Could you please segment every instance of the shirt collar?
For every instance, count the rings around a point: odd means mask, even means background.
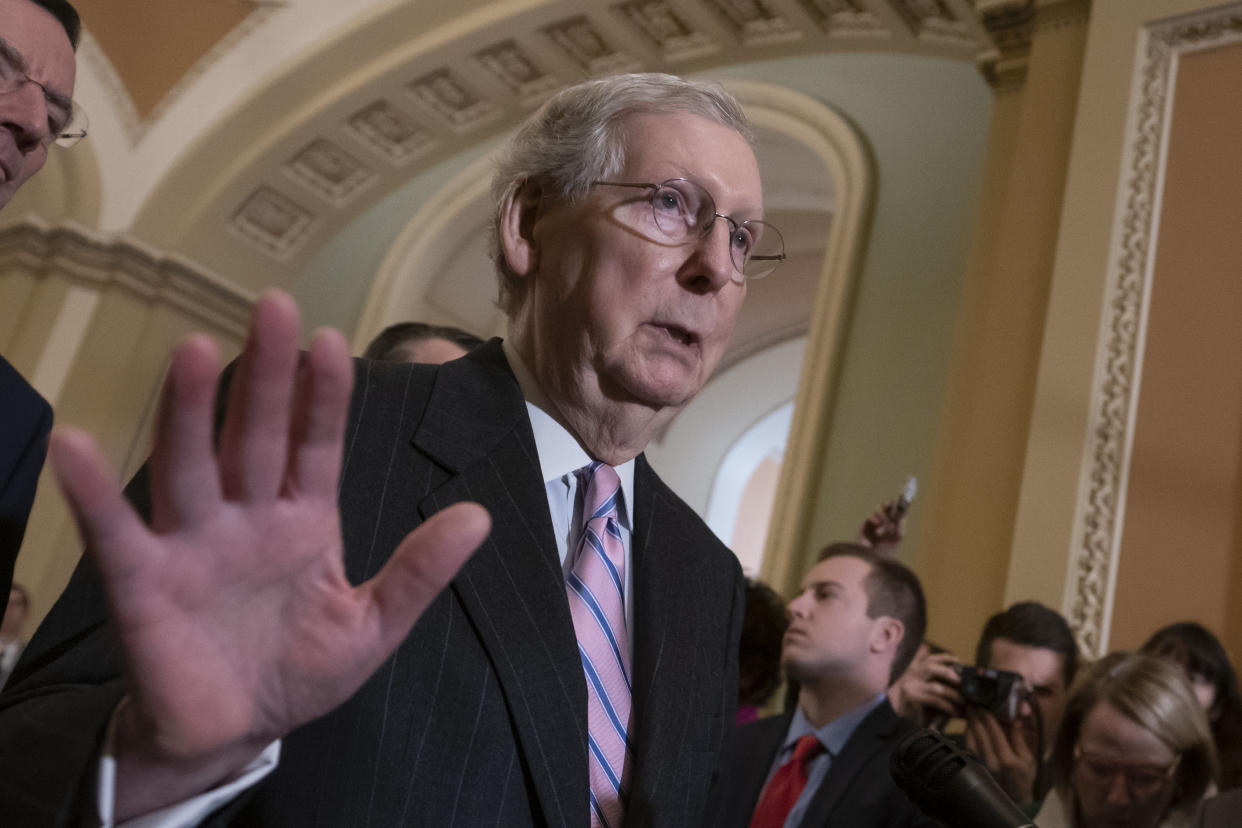
[[[515,348],[506,338],[502,343],[503,352],[517,380],[525,399],[541,468],[542,479],[547,484],[575,471],[593,461],[574,435],[557,420],[553,413],[555,409],[537,381],[522,361]],[[635,460],[632,459],[614,468],[620,480],[626,527],[633,528],[633,485]]]
[[[814,728],[805,716],[801,708],[797,708],[792,719],[782,750],[792,753],[795,744],[800,737],[813,732],[829,754],[834,758],[838,756],[857,728],[866,717],[885,700],[886,694],[881,692],[863,704],[829,722],[821,728]]]

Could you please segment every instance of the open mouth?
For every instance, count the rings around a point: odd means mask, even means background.
[[[678,326],[666,324],[660,326],[663,331],[674,340],[686,346],[694,345],[697,341],[697,336],[691,332]]]

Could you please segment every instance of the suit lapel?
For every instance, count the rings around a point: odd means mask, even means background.
[[[769,772],[788,731],[792,713],[762,719],[739,729],[733,736],[737,743],[729,754],[738,761],[738,768],[725,768],[721,793],[725,800],[725,806],[719,812],[725,826],[740,828],[748,826],[761,797]]]
[[[473,500],[487,507],[493,522],[491,535],[453,581],[453,589],[491,659],[513,721],[517,739],[545,817],[552,824],[583,824],[587,817],[585,686],[533,436],[521,393],[496,341],[482,348],[478,357],[442,367],[413,444],[445,467],[451,477],[419,505],[424,518],[455,502]]]
[[[863,720],[847,742],[840,755],[833,758],[828,773],[811,802],[801,824],[807,826],[817,826],[826,825],[839,800],[871,757],[885,746],[884,737],[888,735],[899,720],[886,700]]]
[[[702,588],[696,576],[701,556],[684,523],[674,520],[663,487],[641,454],[635,466],[635,528],[632,545],[635,632],[633,644],[634,660],[633,693],[636,728],[632,740],[637,770],[631,786],[632,794],[648,801],[655,799],[659,784],[677,784],[677,775],[667,766],[686,754],[686,740],[697,736],[686,731],[689,722],[703,720],[685,715],[695,707],[695,677],[689,667],[701,659],[694,649],[703,641],[696,631],[702,611],[699,603]]]

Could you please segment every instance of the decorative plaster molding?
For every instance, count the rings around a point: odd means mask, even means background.
[[[415,99],[441,119],[445,126],[457,134],[464,134],[475,130],[500,117],[502,108],[483,98],[455,73],[445,67],[418,79],[408,86]]]
[[[97,291],[112,287],[120,288],[151,301],[160,301],[214,328],[243,338],[256,297],[179,255],[157,251],[134,239],[122,236],[109,238],[73,224],[50,226],[32,217],[21,223],[0,229],[0,272],[15,266],[32,273],[54,273]]]
[[[554,74],[545,70],[530,52],[512,40],[507,40],[475,53],[474,58],[481,67],[519,97],[523,105],[529,105],[549,95],[562,86],[564,82]]]
[[[967,17],[954,11],[945,0],[891,0],[893,6],[915,35],[924,39],[959,41],[972,39],[973,29]]]
[[[1034,32],[1036,13],[1034,0],[1014,0],[1010,2],[994,3],[979,9],[980,20],[996,47],[980,54],[978,64],[981,72],[990,85],[998,92],[1010,91],[1021,87],[1025,80],[1029,51]]]
[[[292,199],[267,186],[261,186],[249,196],[231,218],[228,225],[230,230],[280,261],[287,261],[304,242],[317,222],[315,215]]]
[[[709,0],[710,5],[728,22],[737,34],[743,45],[752,46],[787,42],[801,39],[804,33],[778,10],[772,0]]]
[[[344,207],[356,196],[376,181],[377,175],[334,142],[318,137],[295,155],[285,167],[286,174],[327,200],[333,206]]]
[[[433,150],[439,144],[432,136],[418,126],[410,116],[387,100],[380,99],[373,102],[349,117],[344,128],[363,144],[393,164],[399,166],[424,155]]]
[[[588,73],[592,75],[600,75],[623,72],[637,71],[642,63],[623,50],[614,46],[593,22],[585,16],[577,16],[545,27],[544,33],[562,50]]]
[[[724,47],[709,36],[692,28],[668,3],[648,0],[634,0],[617,6],[616,10],[624,16],[659,48],[664,59],[673,62],[689,60],[719,52]]]
[[[862,50],[893,51],[970,60],[993,44],[972,11],[971,0],[543,0],[527,2],[493,3],[485,13],[461,20],[461,30],[427,40],[435,45],[404,56],[378,55],[304,108],[321,114],[240,134],[219,129],[201,135],[203,147],[220,146],[214,138],[245,142],[249,159],[229,174],[252,196],[260,187],[297,198],[287,185],[290,176],[324,198],[314,206],[315,239],[325,239],[391,189],[461,149],[463,141],[485,140],[521,123],[534,107],[558,89],[586,77],[625,71],[697,71],[784,54]],[[225,250],[244,238],[272,257],[263,267],[298,262],[290,248],[307,238],[276,238],[240,215],[257,207],[240,203],[220,204],[205,198],[195,213],[211,226],[195,233],[199,244]],[[314,165],[336,167],[327,146],[371,169],[375,177],[333,180]],[[265,6],[227,36],[219,48],[249,46],[256,28],[276,10]],[[220,198],[236,199],[238,187],[217,185],[204,159],[201,168],[190,160],[177,170],[178,180],[209,180]],[[164,199],[180,198],[184,190],[168,186],[158,201],[143,204],[143,215],[163,215]],[[230,118],[231,123],[246,124],[265,122],[248,104]],[[368,153],[374,153],[393,169],[377,167]],[[290,156],[298,146],[319,157]],[[344,49],[348,35],[331,47]],[[195,72],[211,64],[205,57]],[[259,31],[275,28],[276,19]],[[193,72],[181,82],[193,83]],[[287,7],[277,18],[286,21]]]
[[[1173,84],[1180,54],[1242,40],[1242,2],[1210,11],[1153,24],[1144,30],[1138,49],[1113,238],[1093,384],[1089,436],[1083,462],[1064,606],[1082,652],[1089,657],[1103,656],[1107,649],[1122,530],[1150,293]]]
[[[832,35],[889,37],[891,34],[878,15],[861,0],[799,0],[804,9],[825,33]]]
[[[980,2],[977,11],[981,23],[991,37],[995,48],[981,52],[977,59],[981,73],[998,94],[1021,88],[1025,81],[1031,44],[1037,32],[1052,30],[1072,25],[1084,25],[1089,19],[1091,0],[993,0],[989,2]]]

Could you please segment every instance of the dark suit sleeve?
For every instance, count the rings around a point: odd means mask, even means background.
[[[34,498],[38,479],[45,460],[53,417],[50,405],[0,356],[0,616],[4,612],[8,599],[16,561]]]

